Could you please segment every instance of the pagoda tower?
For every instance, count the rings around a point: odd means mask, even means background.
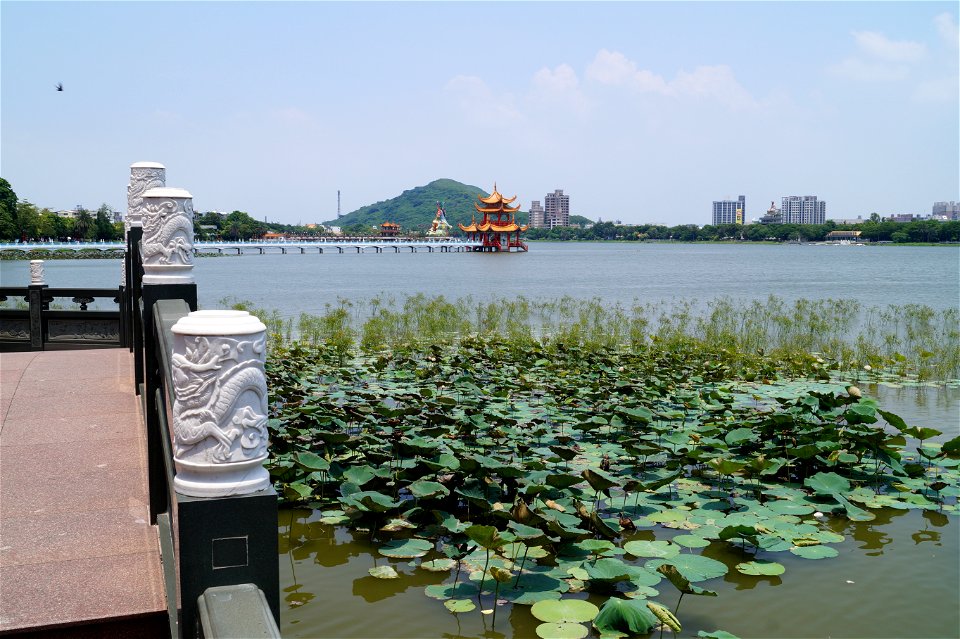
[[[504,198],[497,190],[496,184],[494,184],[493,193],[487,197],[478,196],[479,203],[474,203],[477,212],[482,215],[482,220],[478,223],[474,215],[470,225],[458,224],[459,228],[466,233],[469,240],[482,243],[482,247],[476,250],[489,251],[504,251],[508,252],[513,249],[528,251],[527,245],[521,241],[520,235],[528,226],[519,226],[514,219],[514,214],[520,209],[519,205],[513,207],[509,206],[517,197]]]

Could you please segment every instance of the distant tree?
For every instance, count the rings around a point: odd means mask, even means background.
[[[18,239],[18,228],[16,220],[17,214],[17,203],[18,199],[16,194],[7,180],[0,177],[0,239],[5,240],[9,240]]]
[[[74,226],[73,230],[75,239],[88,239],[94,229],[94,219],[90,212],[82,207],[78,207],[76,215],[74,219]]]
[[[105,203],[97,210],[96,219],[94,225],[94,239],[108,241],[115,239],[115,232],[112,221],[113,213],[112,208]]]
[[[17,216],[16,214],[17,235],[23,241],[34,238],[38,236],[38,227],[40,219],[40,213],[36,206],[28,201],[24,200],[19,202],[16,207]]]

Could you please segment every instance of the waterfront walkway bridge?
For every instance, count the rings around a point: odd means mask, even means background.
[[[253,253],[274,253],[285,254],[289,253],[330,252],[344,253],[349,252],[363,253],[404,252],[466,252],[483,249],[482,243],[453,238],[323,238],[325,239],[293,240],[206,241],[194,242],[194,253],[234,253],[238,254]],[[38,242],[34,243],[12,243],[0,244],[0,251],[50,251],[73,250],[123,251],[127,247],[122,242]]]

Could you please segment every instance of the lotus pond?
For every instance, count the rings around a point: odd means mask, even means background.
[[[409,344],[384,352],[348,351],[334,341],[274,342],[268,363],[271,391],[272,476],[286,504],[279,521],[285,636],[318,637],[642,637],[664,633],[693,637],[768,636],[955,636],[957,628],[957,505],[960,444],[955,419],[938,427],[913,425],[868,395],[895,385],[922,394],[948,392],[951,407],[959,394],[956,380],[933,384],[864,367],[849,371],[816,355],[742,358],[691,341],[593,349],[575,341],[509,340],[474,334],[443,342]],[[837,599],[848,601],[853,624],[837,618]],[[858,615],[858,600],[867,607],[885,614]],[[885,553],[899,558],[895,564],[874,558]]]

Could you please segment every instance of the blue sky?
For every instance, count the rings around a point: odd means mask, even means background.
[[[257,218],[290,223],[323,221],[335,217],[338,188],[344,213],[445,176],[490,190],[494,182],[525,205],[560,187],[571,196],[571,213],[623,222],[710,223],[711,201],[746,195],[748,218],[755,218],[785,195],[816,195],[827,202],[827,218],[930,212],[933,201],[960,199],[958,2],[728,2],[504,3],[8,2],[0,6],[0,171],[21,198],[54,209],[107,204],[124,210],[129,163],[148,160],[166,164],[169,185],[191,190],[197,210],[245,210]]]

